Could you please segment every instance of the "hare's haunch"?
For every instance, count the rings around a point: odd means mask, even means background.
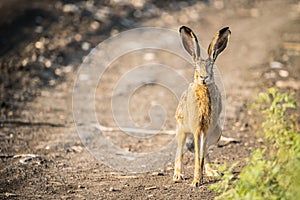
[[[207,148],[208,147],[217,143],[221,136],[221,130],[219,124],[220,115],[222,108],[221,99],[221,95],[214,81],[213,66],[217,57],[226,47],[231,33],[228,27],[226,27],[217,32],[217,33],[208,47],[208,53],[209,57],[205,60],[200,57],[200,47],[196,36],[190,28],[183,26],[179,30],[181,35],[182,43],[187,52],[191,55],[193,60],[195,69],[194,76],[194,80],[183,94],[176,111],[177,129],[176,128],[177,134],[178,145],[176,153],[173,181],[177,182],[183,179],[181,172],[182,168],[183,148],[188,134],[192,132],[193,143],[195,154],[195,164],[194,179],[192,183],[193,186],[200,186],[203,182],[203,172],[205,167],[205,173],[210,176],[218,176],[218,171],[211,169]],[[204,157],[206,163],[204,166]]]

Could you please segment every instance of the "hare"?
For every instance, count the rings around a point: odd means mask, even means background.
[[[203,182],[203,173],[204,167],[207,176],[218,176],[218,172],[211,168],[207,147],[216,144],[219,140],[222,133],[219,124],[219,119],[222,108],[220,91],[214,81],[213,67],[217,57],[226,47],[230,37],[231,33],[228,26],[220,30],[219,30],[211,42],[208,48],[208,58],[203,60],[200,56],[200,47],[196,36],[191,29],[183,25],[179,30],[184,48],[192,57],[194,64],[195,71],[194,74],[194,81],[190,83],[186,91],[182,94],[175,116],[177,123],[176,133],[178,145],[176,153],[175,162],[173,181],[177,182],[184,179],[181,173],[182,168],[183,148],[188,134],[192,132],[195,154],[195,161],[194,176],[192,186],[199,187]],[[206,163],[204,166],[204,159],[205,158]]]

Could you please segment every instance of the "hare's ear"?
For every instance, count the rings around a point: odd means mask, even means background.
[[[226,47],[230,37],[231,33],[231,32],[229,29],[229,27],[226,27],[218,31],[210,44],[208,48],[208,54],[210,58],[214,61],[215,61],[217,57]]]
[[[191,29],[185,26],[181,26],[179,30],[181,37],[183,45],[187,52],[193,57],[194,61],[197,61],[200,57],[200,47],[198,43],[197,37],[196,36]]]

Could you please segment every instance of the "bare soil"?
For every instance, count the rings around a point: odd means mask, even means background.
[[[193,175],[193,154],[187,152],[184,161],[185,180],[181,183],[172,183],[173,163],[169,163],[162,169],[145,173],[128,173],[118,171],[98,161],[85,147],[79,137],[73,120],[72,105],[73,88],[78,68],[86,55],[101,42],[113,35],[133,28],[151,26],[176,30],[184,24],[192,28],[196,32],[203,47],[207,47],[216,30],[228,25],[233,33],[228,47],[217,61],[226,93],[226,121],[224,127],[224,135],[240,139],[241,143],[233,143],[216,147],[211,154],[213,163],[218,164],[240,162],[234,171],[237,175],[244,165],[244,160],[251,155],[253,148],[268,145],[257,139],[256,133],[259,129],[260,119],[254,117],[252,111],[247,108],[247,104],[253,101],[259,92],[266,91],[267,87],[276,86],[285,91],[294,91],[299,102],[300,48],[300,5],[298,1],[264,1],[230,0],[181,2],[148,0],[123,3],[114,0],[108,1],[91,1],[51,0],[23,2],[13,0],[0,2],[0,160],[0,199],[171,199],[214,199],[215,193],[207,189],[215,180],[205,179],[205,183],[199,188],[190,187]],[[142,128],[150,122],[149,116],[145,114],[154,101],[165,108],[167,119],[164,125],[165,129],[175,129],[174,115],[178,100],[165,89],[153,84],[140,89],[132,96],[129,108],[133,121]],[[96,89],[96,108],[98,121],[105,126],[114,126],[113,118],[109,107],[111,92],[123,73],[131,69],[137,56],[142,56],[148,52],[141,52],[123,57],[107,70],[104,82]],[[162,147],[175,137],[174,135],[159,135],[149,139],[137,139],[121,133],[115,134],[107,132],[106,136],[122,149],[134,152],[148,152]],[[192,81],[193,68],[182,68],[188,80]],[[171,65],[176,65],[179,61],[171,59]],[[120,68],[121,63],[133,63],[125,66]],[[168,59],[163,53],[158,56]]]

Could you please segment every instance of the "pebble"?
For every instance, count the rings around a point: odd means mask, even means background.
[[[141,8],[145,7],[146,1],[144,0],[139,0],[135,1],[132,1],[134,7],[138,9]]]
[[[79,11],[79,8],[74,4],[65,4],[63,7],[63,12],[68,13],[74,13]]]
[[[74,37],[75,41],[80,42],[82,39],[82,35],[77,33]]]
[[[82,152],[83,148],[80,146],[72,146],[71,149],[72,150],[76,153],[78,153]]]
[[[38,62],[44,63],[46,60],[47,59],[43,56],[41,54],[38,58]]]
[[[285,78],[289,76],[289,72],[285,70],[279,70],[279,72],[278,72],[281,77]]]
[[[48,68],[50,68],[52,66],[52,62],[48,59],[46,59],[45,63],[45,67]]]
[[[116,29],[112,29],[110,33],[111,37],[112,36],[116,35],[120,32]]]
[[[54,86],[56,83],[57,82],[53,79],[49,81],[49,85],[52,86]]]
[[[163,176],[166,175],[162,172],[153,172],[152,175],[155,176]]]
[[[23,67],[27,66],[29,60],[30,59],[26,58],[22,61],[22,66],[25,66]]]
[[[87,51],[90,49],[91,45],[91,44],[87,42],[83,42],[81,46],[82,50]]]
[[[74,67],[71,65],[69,65],[67,66],[62,69],[64,73],[68,73],[72,72]]]
[[[59,76],[63,75],[62,74],[62,70],[60,68],[56,68],[55,70],[55,74]]]
[[[42,33],[43,31],[43,27],[41,26],[36,26],[35,28],[35,32],[38,33]]]
[[[120,191],[120,189],[116,189],[116,188],[111,187],[110,186],[109,191],[112,192]]]
[[[38,49],[43,49],[44,47],[44,46],[43,42],[39,41],[38,40],[35,44],[35,47]]]
[[[282,63],[277,61],[274,61],[270,63],[270,67],[274,69],[282,68],[283,66],[283,64]]]
[[[95,30],[99,29],[100,25],[101,24],[97,21],[93,21],[90,26],[93,30]]]

